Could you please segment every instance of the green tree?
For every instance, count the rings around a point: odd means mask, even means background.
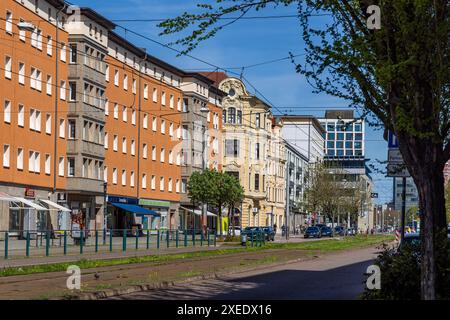
[[[207,4],[199,5],[201,12],[194,14],[187,13],[161,23],[162,34],[177,33],[193,27],[187,35],[175,42],[185,47],[184,53],[191,51],[202,41],[214,36],[218,31],[244,17],[248,12],[261,11],[269,7],[296,5],[300,23],[302,37],[306,47],[305,62],[297,65],[296,70],[307,78],[315,92],[326,93],[343,99],[353,107],[359,107],[369,124],[382,126],[396,134],[404,161],[418,188],[423,220],[421,280],[421,295],[423,299],[436,299],[437,268],[438,260],[447,259],[446,251],[438,245],[445,236],[446,222],[443,171],[444,165],[450,156],[449,130],[450,66],[449,30],[450,26],[450,2],[446,0],[372,0],[236,0],[226,3],[222,0],[216,0],[217,5]],[[367,13],[371,4],[377,4],[380,9],[380,30],[369,29],[367,21],[375,17]],[[325,23],[314,23],[314,14],[329,14]],[[221,20],[228,15],[234,15],[236,19]]]

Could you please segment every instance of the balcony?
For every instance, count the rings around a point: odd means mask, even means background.
[[[105,152],[104,145],[83,140],[77,139],[73,140],[68,140],[67,147],[67,153],[70,154],[81,154],[86,155],[97,158],[104,159],[105,155]]]
[[[81,101],[76,101],[78,102],[69,102],[68,105],[68,115],[71,116],[79,116],[83,115],[96,120],[103,124],[105,123],[104,106],[102,102],[99,107],[85,103]]]
[[[104,185],[103,187],[104,182],[101,180],[77,177],[68,177],[67,180],[67,190],[70,191],[81,191],[87,193],[94,193],[103,194],[104,190]]]

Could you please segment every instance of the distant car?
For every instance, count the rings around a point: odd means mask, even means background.
[[[336,235],[343,236],[345,235],[345,229],[341,226],[336,226],[334,229]]]
[[[253,236],[253,240],[255,241],[259,239],[260,234],[265,234],[265,233],[262,227],[251,226],[247,226],[241,233],[241,237],[242,235],[246,235],[247,239],[251,241]]]
[[[237,237],[238,236],[241,234],[241,227],[237,226],[235,226],[234,229],[234,233]],[[233,228],[231,225],[229,228],[229,232],[232,236],[233,234]]]
[[[314,237],[315,238],[321,238],[322,235],[319,227],[315,226],[313,227],[308,227],[305,232],[304,234],[304,238]]]
[[[274,241],[275,239],[275,232],[273,228],[271,227],[264,227],[263,230],[265,232],[266,236],[266,240],[269,241]]]
[[[322,237],[323,236],[333,237],[333,232],[331,228],[326,226],[320,229]]]

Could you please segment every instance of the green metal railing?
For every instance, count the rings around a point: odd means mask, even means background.
[[[200,229],[177,230],[157,229],[149,229],[145,230],[139,229],[110,229],[106,230],[54,230],[0,231],[0,255],[2,250],[4,259],[24,257],[30,258],[30,257],[95,254],[118,251],[126,252],[130,249],[130,245],[135,250],[168,250],[174,248],[200,246],[216,246],[216,242],[217,234],[216,230],[209,231],[204,235]],[[129,243],[129,238],[134,239],[134,245]]]

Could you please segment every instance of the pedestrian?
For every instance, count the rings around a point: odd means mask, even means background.
[[[276,235],[277,231],[277,226],[276,222],[273,226],[274,232]]]
[[[282,226],[282,236],[284,236],[286,231],[286,228],[284,224]]]

